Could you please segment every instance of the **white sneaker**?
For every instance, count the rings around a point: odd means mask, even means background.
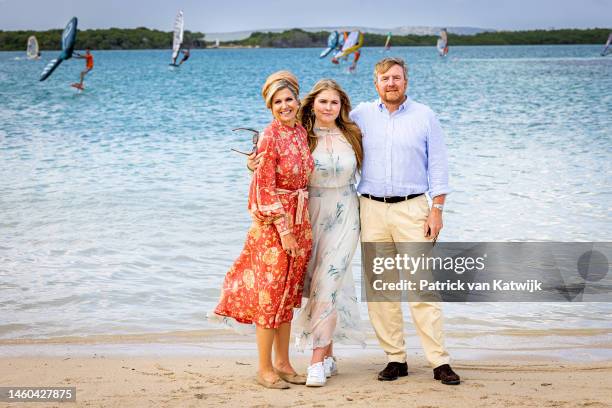
[[[325,358],[324,361],[325,377],[329,378],[338,374],[337,366],[335,358],[330,356]]]
[[[306,386],[311,387],[320,387],[325,385],[326,381],[325,370],[323,361],[309,366],[307,370],[308,372],[306,383]]]

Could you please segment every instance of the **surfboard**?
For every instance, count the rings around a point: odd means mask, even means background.
[[[85,90],[84,89],[84,86],[83,86],[78,83],[74,83],[70,85],[70,86],[75,88],[81,91]]]

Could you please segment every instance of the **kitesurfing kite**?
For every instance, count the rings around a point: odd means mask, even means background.
[[[610,33],[610,34],[605,45],[604,44],[604,48],[601,53],[601,56],[605,56],[610,54],[612,53],[612,49],[611,45],[612,41],[612,33]]]
[[[448,39],[448,34],[446,28],[444,28],[440,31],[439,38],[437,41],[437,49],[440,56],[445,56],[447,55],[449,50]]]
[[[392,34],[391,32],[388,32],[384,48],[385,51],[389,51],[391,48],[390,42]]]
[[[328,37],[327,44],[327,48],[321,52],[320,57],[320,58],[324,58],[328,56],[333,50],[337,49],[341,49],[340,40],[340,36],[338,32],[339,31],[332,31]],[[343,36],[342,38],[342,44],[343,42]]]
[[[37,40],[35,36],[30,36],[28,39],[26,54],[27,52],[27,58],[32,60],[33,59],[38,59],[40,58],[39,45]]]
[[[73,17],[68,23],[65,28],[62,35],[62,50],[59,56],[51,61],[49,63],[44,69],[40,77],[40,81],[43,81],[47,79],[63,61],[72,58],[77,32],[77,18]]]
[[[184,24],[184,19],[182,10],[180,10],[175,18],[173,35],[172,58],[172,63],[169,65],[177,67],[179,64],[175,63],[178,57],[183,44]]]
[[[360,50],[363,45],[364,41],[364,36],[362,32],[358,31],[353,31],[349,33],[345,32],[343,33],[344,37],[344,43],[340,51],[336,53],[332,59],[332,63],[339,64],[339,59],[344,58],[348,58],[352,54],[354,54],[354,58],[353,62],[349,68],[349,71],[354,71],[356,67],[358,61],[360,57]]]

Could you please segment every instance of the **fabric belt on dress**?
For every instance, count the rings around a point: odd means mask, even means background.
[[[379,197],[366,194],[362,194],[362,196],[372,200],[387,203],[397,203],[409,200],[423,195],[425,193],[422,193],[418,194],[413,194],[406,196]]]
[[[275,191],[279,195],[287,195],[291,197],[297,196],[298,201],[296,210],[295,221],[295,225],[299,225],[302,224],[305,201],[308,197],[308,192],[307,188],[300,189],[294,190],[290,190],[277,188]]]

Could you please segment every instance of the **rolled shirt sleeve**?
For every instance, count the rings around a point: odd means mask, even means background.
[[[427,137],[427,171],[429,186],[428,192],[431,198],[441,195],[450,193],[448,170],[448,164],[447,151],[444,139],[444,134],[438,119],[432,110],[429,120],[429,127]]]

